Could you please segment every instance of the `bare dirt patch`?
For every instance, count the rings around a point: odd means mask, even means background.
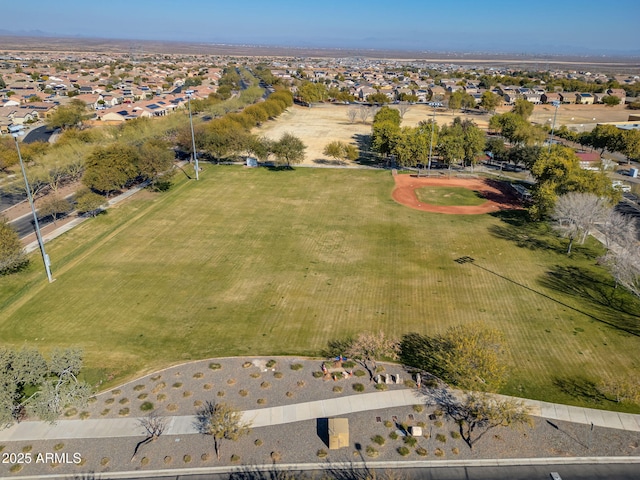
[[[399,203],[414,209],[430,212],[450,214],[483,214],[508,209],[517,209],[521,207],[515,197],[509,193],[505,184],[487,179],[482,179],[418,177],[411,175],[394,175],[395,187],[391,197]],[[488,200],[482,204],[475,206],[447,206],[427,204],[419,201],[414,190],[427,186],[454,187],[460,187],[476,191]]]

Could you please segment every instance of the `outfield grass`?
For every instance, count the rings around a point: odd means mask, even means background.
[[[473,191],[465,188],[453,187],[434,187],[430,186],[416,189],[415,192],[417,197],[420,202],[440,206],[473,206],[480,205],[486,202],[486,198],[482,197],[477,191]]]
[[[79,344],[86,350],[89,379],[110,385],[141,372],[192,359],[231,355],[318,354],[330,339],[381,329],[398,336],[411,330],[432,335],[462,322],[482,321],[503,331],[510,347],[510,381],[504,393],[591,406],[615,407],[613,403],[592,398],[591,382],[611,376],[638,374],[639,323],[640,305],[618,290],[593,259],[594,246],[578,247],[570,260],[564,254],[565,245],[542,225],[522,226],[519,212],[494,215],[451,215],[432,214],[403,207],[390,199],[394,184],[390,172],[365,170],[297,169],[289,172],[206,165],[199,182],[180,179],[169,193],[144,194],[82,225],[47,245],[56,281],[49,286],[37,255],[25,272],[0,279],[0,336],[4,343],[48,348]],[[453,260],[463,256],[474,257],[475,263],[459,264]]]

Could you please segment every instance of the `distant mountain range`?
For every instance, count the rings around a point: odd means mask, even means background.
[[[226,51],[237,49],[245,53],[251,48],[261,51],[269,51],[273,55],[287,55],[289,51],[297,55],[325,52],[325,56],[346,56],[361,55],[369,57],[378,56],[398,58],[470,59],[475,58],[504,58],[537,59],[541,62],[548,60],[558,60],[582,62],[587,61],[598,63],[616,62],[635,63],[640,60],[640,48],[625,51],[619,50],[598,50],[556,45],[552,47],[540,45],[528,46],[526,50],[502,45],[486,46],[482,49],[466,48],[462,45],[453,45],[437,44],[428,49],[404,48],[400,45],[380,49],[381,39],[372,39],[349,42],[349,46],[338,46],[335,40],[326,45],[316,44],[308,40],[297,44],[283,41],[279,44],[254,42],[250,44],[227,42],[187,41],[111,38],[98,38],[82,35],[59,34],[40,30],[21,30],[17,31],[0,29],[0,36],[28,39],[23,47],[32,50],[36,49],[37,38],[60,39],[58,45],[47,44],[47,48],[60,51],[65,45],[68,49],[76,39],[89,43],[78,50],[88,50],[90,45],[107,44],[111,46],[126,44],[130,47],[132,41],[145,48],[149,46],[148,51],[159,51],[151,46],[161,46],[176,53],[185,53],[190,52],[211,53],[203,51],[208,47],[217,49],[222,48]],[[4,41],[0,47],[14,48],[18,45],[6,45]]]

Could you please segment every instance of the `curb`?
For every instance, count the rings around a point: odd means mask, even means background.
[[[444,460],[369,462],[357,463],[352,462],[328,463],[263,464],[257,465],[208,467],[154,470],[144,471],[139,470],[111,472],[95,472],[95,478],[99,479],[104,474],[106,478],[115,479],[172,477],[177,478],[181,476],[234,473],[268,472],[279,471],[303,471],[342,470],[428,468],[469,467],[490,467],[552,465],[603,464],[640,464],[640,457],[544,457],[538,458],[459,460]],[[51,474],[53,475],[15,476],[23,480],[58,479],[72,479],[83,478],[77,474]]]

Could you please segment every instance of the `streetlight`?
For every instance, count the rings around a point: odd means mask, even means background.
[[[191,131],[192,144],[194,164],[196,180],[199,180],[199,170],[196,149],[194,132],[190,100],[195,90],[186,90],[185,93],[188,99],[188,103],[189,115]]]
[[[51,273],[50,266],[50,260],[45,250],[44,243],[41,236],[37,215],[26,172],[19,146],[18,137],[24,135],[23,126],[21,125],[17,125],[15,126],[10,126],[9,131],[14,138],[21,168],[25,184],[27,194],[33,216],[37,239],[41,252],[47,276],[49,283],[53,282],[54,280]]]
[[[552,127],[549,139],[549,143],[548,150],[550,153],[554,133],[557,114],[558,109],[560,105],[560,102],[556,100],[557,101],[552,101],[551,104],[555,107],[555,111],[553,119]]]
[[[442,107],[442,103],[438,102],[429,102],[428,105],[433,108],[432,124],[431,133],[430,144],[428,164],[428,176],[430,176],[430,173],[432,161],[432,156],[433,140],[435,125],[435,116],[436,108]]]

